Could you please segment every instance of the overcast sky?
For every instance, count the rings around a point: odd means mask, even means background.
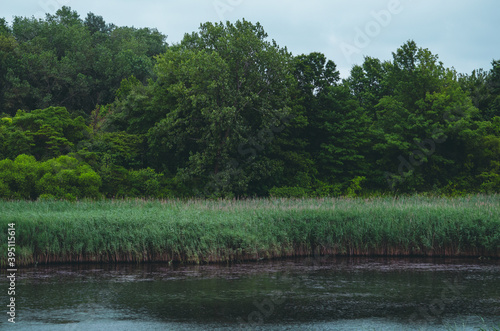
[[[409,39],[415,40],[419,46],[430,49],[432,53],[437,54],[446,67],[453,67],[460,72],[468,73],[477,68],[491,69],[491,60],[500,58],[500,0],[344,0],[174,0],[26,0],[14,1],[0,0],[0,17],[4,17],[11,23],[13,16],[27,16],[44,17],[45,12],[53,13],[63,5],[69,6],[84,18],[88,12],[103,16],[106,22],[121,26],[128,26],[156,28],[167,36],[169,44],[179,42],[185,33],[196,31],[202,22],[234,21],[243,18],[252,22],[260,22],[270,37],[282,47],[286,46],[294,55],[316,51],[321,52],[336,63],[343,77],[347,77],[353,64],[362,64],[364,55],[386,60],[392,59],[392,53]]]

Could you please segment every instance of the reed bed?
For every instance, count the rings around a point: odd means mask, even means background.
[[[202,263],[252,260],[320,254],[359,256],[462,256],[500,258],[500,195],[479,195],[458,198],[412,197],[360,199],[337,198],[313,199],[263,199],[241,200],[191,200],[187,201],[171,200],[114,200],[69,202],[63,201],[50,201],[32,202],[22,201],[0,202],[0,226],[5,234],[0,237],[0,264],[5,267],[7,260],[7,228],[9,223],[16,223],[16,261],[18,266],[35,264],[93,262],[109,263],[126,262],[169,262]]]

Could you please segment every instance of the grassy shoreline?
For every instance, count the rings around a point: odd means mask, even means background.
[[[125,200],[68,202],[62,201],[27,202],[0,202],[0,226],[4,235],[0,236],[0,266],[7,264],[7,228],[9,223],[16,223],[16,266],[27,266],[35,263],[126,262],[174,262],[197,263],[238,261],[320,254],[357,256],[363,255],[398,256],[500,257],[500,195],[478,195],[458,198],[437,198],[415,197],[360,199],[274,199],[203,201],[163,201]]]

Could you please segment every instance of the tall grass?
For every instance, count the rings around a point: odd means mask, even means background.
[[[500,257],[500,195],[484,196],[480,195],[457,198],[437,198],[415,197],[361,199],[283,199],[227,200],[215,201],[199,200],[181,201],[173,200],[161,201],[129,200],[65,202],[61,201],[27,202],[0,202],[0,226],[4,234],[0,236],[0,265],[5,266],[7,254],[7,224],[16,223],[16,249],[18,265],[58,262],[111,262],[178,261],[195,263],[244,260],[317,254],[412,256],[467,256]]]

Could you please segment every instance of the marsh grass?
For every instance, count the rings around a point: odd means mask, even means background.
[[[500,257],[500,195],[480,195],[457,198],[404,197],[393,198],[351,199],[346,198],[316,199],[191,200],[120,200],[86,201],[0,202],[0,226],[5,234],[0,236],[1,266],[6,265],[7,249],[7,224],[16,223],[16,256],[18,266],[36,263],[81,262],[138,262],[155,261],[195,263],[250,260],[319,254],[407,256],[449,256]]]

